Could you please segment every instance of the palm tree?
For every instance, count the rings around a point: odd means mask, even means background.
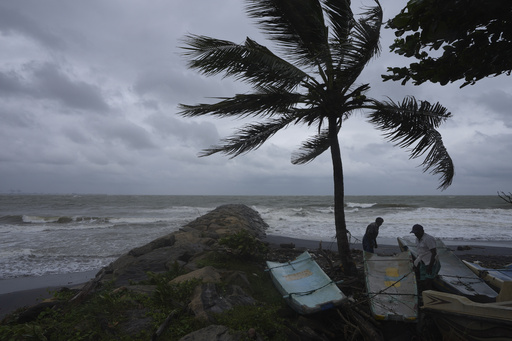
[[[204,150],[200,156],[222,153],[234,157],[258,148],[268,139],[287,126],[300,124],[315,128],[315,135],[307,139],[292,157],[292,164],[306,164],[330,148],[333,168],[336,237],[339,254],[346,273],[352,273],[354,268],[350,253],[344,209],[344,177],[338,135],[343,124],[354,112],[362,110],[376,127],[384,131],[384,137],[402,148],[410,147],[410,158],[418,158],[426,153],[422,170],[441,175],[439,188],[444,189],[450,185],[454,174],[453,163],[444,146],[437,127],[452,115],[443,106],[407,97],[402,102],[380,101],[366,97],[370,84],[354,84],[364,68],[380,51],[379,40],[382,23],[382,8],[377,0],[374,7],[370,7],[356,20],[350,8],[350,0],[246,0],[246,11],[268,37],[287,60],[249,38],[241,44],[200,35],[187,35],[184,39],[184,54],[188,61],[188,67],[208,76],[222,74],[249,83],[253,89],[252,93],[238,94],[230,98],[221,97],[213,104],[180,105],[181,115],[185,117],[203,116],[257,118],[261,121],[245,125],[232,136],[222,140],[220,144]]]

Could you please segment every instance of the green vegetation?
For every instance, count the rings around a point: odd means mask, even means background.
[[[262,242],[252,235],[247,231],[247,230],[243,229],[236,233],[223,238],[218,243],[229,248],[237,255],[244,259],[258,259],[265,255],[269,248]]]
[[[169,274],[151,275],[157,284],[157,289],[152,296],[131,291],[124,288],[115,288],[108,286],[91,295],[88,300],[80,304],[67,303],[75,293],[71,291],[63,293],[59,292],[53,296],[63,302],[54,308],[45,310],[35,320],[20,324],[6,320],[4,325],[0,326],[0,339],[5,340],[142,340],[151,339],[151,335],[158,327],[174,310],[182,308],[183,303],[191,294],[195,284],[191,282],[186,282],[174,285],[164,284],[165,280],[169,278]],[[192,331],[204,326],[188,314],[178,314],[175,322],[168,332],[168,340],[173,340],[183,336]],[[147,327],[132,334],[130,330],[124,323],[130,323],[132,316],[137,316],[142,320],[149,320]]]
[[[288,340],[287,336],[283,329],[283,319],[278,317],[278,307],[263,305],[261,306],[238,306],[231,310],[225,312],[216,316],[216,319],[219,324],[224,325],[234,330],[245,332],[252,328],[259,331],[264,331],[263,337],[267,340],[273,340],[277,341],[282,340]]]
[[[402,11],[387,23],[387,27],[393,29],[397,37],[390,47],[396,54],[415,59],[408,67],[388,67],[388,74],[383,76],[384,80],[402,80],[402,85],[411,80],[413,84],[418,85],[428,81],[444,85],[448,83],[463,80],[461,87],[474,84],[483,78],[497,76],[503,74],[510,75],[512,71],[512,26],[510,20],[512,16],[512,3],[508,1],[471,0],[457,1],[431,0],[410,0]]]

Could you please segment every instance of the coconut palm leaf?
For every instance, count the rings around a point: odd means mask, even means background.
[[[357,80],[364,68],[372,58],[378,56],[380,52],[380,46],[379,41],[383,15],[380,5],[373,8],[369,9],[364,13],[366,16],[355,22],[350,33],[348,43],[332,46],[333,49],[340,49],[334,54],[337,65],[340,75],[336,80],[343,85],[350,85]]]
[[[286,55],[299,65],[304,66],[311,66],[313,61],[317,63],[324,63],[329,56],[328,37],[328,32],[324,20],[322,8],[318,0],[296,0],[292,1],[282,0],[248,0],[246,8],[249,17],[256,19],[258,25],[267,36],[272,40],[276,42]]]
[[[208,115],[216,116],[220,118],[225,117],[236,117],[243,118],[252,116],[255,117],[270,117],[275,115],[289,112],[291,108],[301,101],[304,95],[297,93],[288,92],[281,88],[266,87],[268,88],[260,88],[260,92],[251,94],[239,94],[229,98],[217,98],[222,100],[214,104],[180,105],[181,115],[187,117],[194,117]]]
[[[188,67],[197,70],[207,76],[222,74],[235,77],[235,79],[245,81],[256,86],[271,85],[275,87],[282,87],[288,89],[292,89],[298,85],[303,79],[308,77],[308,75],[292,64],[275,55],[267,48],[248,38],[243,45],[224,40],[221,40],[199,35],[187,35],[183,40],[186,46],[182,48],[185,50],[184,55],[189,58]]]
[[[375,125],[381,130],[386,131],[384,135],[390,141],[403,148],[407,148],[415,145],[410,151],[410,158],[418,158],[426,153],[425,158],[422,164],[424,172],[429,171],[433,174],[440,174],[441,185],[437,188],[445,189],[451,185],[454,175],[454,169],[452,160],[447,151],[442,141],[441,135],[436,129],[443,122],[451,116],[447,109],[438,103],[432,105],[426,101],[417,102],[413,97],[407,97],[400,103],[396,103],[392,101],[380,102],[373,102],[376,106],[376,110],[369,115],[369,121]]]
[[[332,34],[331,47],[336,44],[340,46],[349,46],[347,43],[348,37],[353,26],[354,22],[352,10],[351,10],[349,1],[329,0],[323,1],[324,10],[326,13],[329,20],[330,26],[332,29]]]
[[[298,151],[292,154],[291,162],[294,164],[306,164],[312,161],[319,156],[324,152],[330,147],[330,143],[328,135],[328,130],[326,129],[321,132],[313,137],[304,142],[301,147]]]
[[[382,9],[379,5],[375,7],[369,8],[363,13],[364,17],[357,21],[356,26],[355,24],[351,42],[356,49],[352,49],[357,53],[352,54],[352,58],[354,62],[367,64],[372,58],[378,56],[381,48],[379,43],[380,37],[380,30],[382,26],[383,14]]]
[[[249,124],[241,128],[232,136],[225,139],[221,140],[221,144],[205,149],[199,156],[203,157],[212,155],[218,153],[229,155],[233,158],[240,155],[259,148],[263,144],[271,137],[279,131],[293,122],[295,118],[289,114],[270,121],[261,123]]]

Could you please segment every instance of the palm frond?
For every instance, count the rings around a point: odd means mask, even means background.
[[[242,118],[250,116],[257,117],[255,116],[268,117],[289,112],[291,108],[299,104],[304,96],[300,93],[288,92],[282,88],[266,87],[260,87],[258,92],[250,94],[238,94],[230,98],[219,97],[220,101],[212,104],[203,104],[191,105],[179,104],[181,110],[179,114],[184,117],[194,117],[208,115],[216,116],[220,118],[227,117],[237,117]]]
[[[183,40],[185,46],[182,47],[185,56],[189,58],[188,67],[199,71],[203,74],[207,76],[222,74],[225,76],[231,76],[238,80],[246,81],[253,85],[260,86],[268,84],[278,87],[283,87],[289,89],[297,86],[303,79],[308,77],[308,75],[292,64],[275,55],[267,48],[259,44],[254,40],[247,38],[244,44],[237,44],[229,41],[216,39],[210,37],[197,35],[187,35]]]
[[[333,38],[336,44],[343,44],[347,42],[349,34],[354,23],[353,13],[350,7],[351,1],[349,0],[324,0],[323,3],[324,9],[329,19],[330,25],[333,29],[332,31]]]
[[[417,102],[413,97],[408,97],[401,103],[394,103],[393,101],[381,102],[374,101],[375,109],[369,116],[369,121],[375,125],[381,130],[386,131],[384,135],[389,141],[394,142],[396,146],[407,148],[415,144],[415,145],[410,151],[410,158],[417,158],[427,153],[422,164],[424,172],[428,171],[432,174],[440,174],[440,189],[445,189],[450,186],[454,176],[454,165],[443,143],[440,133],[436,130],[445,120],[451,116],[447,109],[438,103],[432,105],[426,101]]]
[[[321,59],[324,63],[329,58],[328,39],[328,32],[324,20],[323,11],[318,0],[296,0],[292,1],[274,0],[248,0],[246,10],[250,18],[254,18],[264,33],[268,35],[270,39],[276,42],[279,47],[299,65],[306,66],[318,65]]]
[[[199,155],[200,157],[209,156],[218,153],[222,153],[226,155],[231,155],[232,158],[259,148],[263,144],[271,137],[280,130],[284,128],[291,123],[295,119],[291,116],[286,115],[263,123],[249,124],[239,129],[233,136],[223,139],[219,145],[216,145],[204,150]]]
[[[380,40],[380,32],[383,21],[383,13],[382,8],[376,0],[377,6],[367,8],[366,12],[363,13],[364,17],[360,19],[355,27],[353,44],[356,44],[356,50],[364,53],[357,53],[358,60],[360,58],[366,64],[374,57],[379,56],[381,47],[379,42]]]
[[[333,44],[332,49],[337,51],[333,53],[334,64],[336,63],[341,74],[340,81],[351,83],[357,79],[365,67],[372,58],[378,56],[380,52],[380,30],[382,25],[383,13],[379,3],[376,0],[377,6],[369,8],[363,13],[363,17],[355,21],[351,30],[348,42],[340,41],[340,44]]]
[[[296,152],[292,154],[292,164],[306,164],[312,161],[324,152],[330,147],[330,143],[327,128],[315,136],[309,139],[303,143],[300,149]]]

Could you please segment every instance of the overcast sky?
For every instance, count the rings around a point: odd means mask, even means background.
[[[209,118],[187,119],[177,115],[177,103],[196,104],[215,96],[228,96],[248,91],[247,87],[229,79],[205,78],[186,68],[186,61],[180,54],[180,40],[187,33],[207,35],[240,43],[248,36],[271,48],[244,13],[243,0],[90,0],[84,1],[46,0],[0,1],[0,193],[59,193],[241,195],[330,195],[333,191],[330,153],[326,153],[308,165],[291,165],[290,156],[312,132],[300,126],[284,130],[256,151],[233,159],[223,156],[197,157],[199,152],[229,135],[244,122]],[[382,54],[369,65],[361,82],[370,82],[372,88],[368,96],[379,99],[390,98],[397,101],[408,95],[433,102],[439,101],[454,115],[441,129],[444,142],[454,162],[456,173],[452,186],[444,191],[437,190],[439,183],[437,177],[421,171],[421,159],[409,160],[405,150],[393,146],[359,113],[346,122],[340,134],[346,193],[350,195],[398,195],[405,194],[494,195],[498,191],[512,192],[512,78],[505,76],[487,79],[461,89],[459,83],[443,87],[435,84],[415,86],[380,81],[388,66],[399,66],[410,62],[388,52],[394,32],[382,29]],[[386,20],[396,15],[405,4],[405,0],[381,0]],[[359,1],[352,1],[354,13],[361,13]]]

